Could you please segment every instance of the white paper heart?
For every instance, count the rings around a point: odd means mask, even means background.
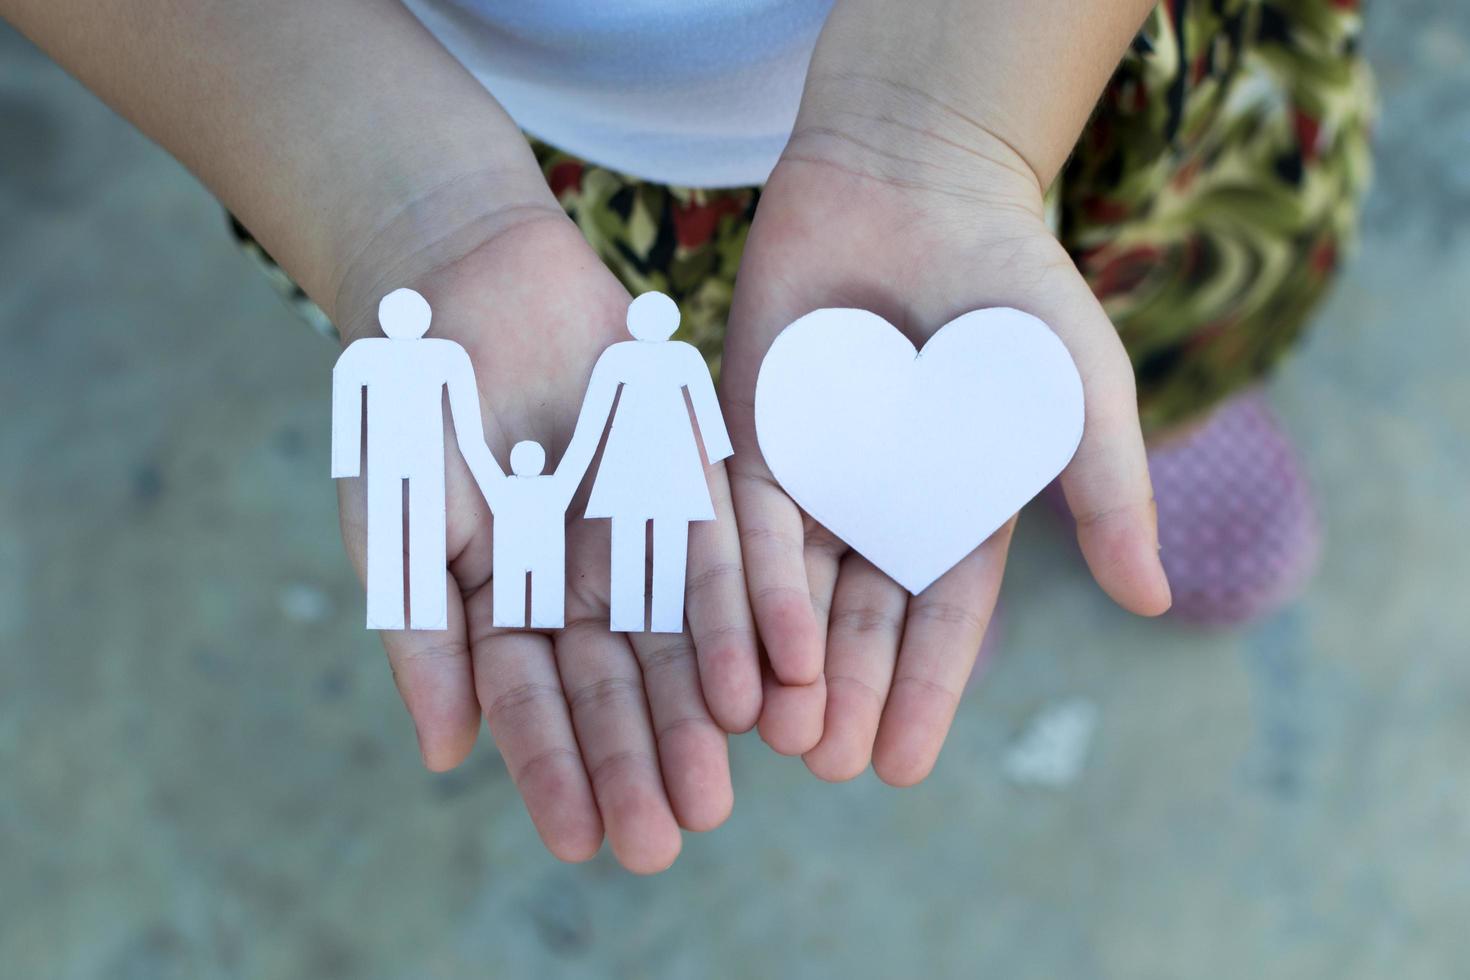
[[[776,480],[807,513],[915,595],[964,558],[1056,477],[1074,455],[1083,431],[1083,393],[1079,375],[1064,345],[1042,320],[1014,309],[996,308],[965,313],[934,334],[920,351],[882,317],[860,309],[821,309],[796,320],[776,338],[760,369],[755,398],[755,420],[760,448]]]

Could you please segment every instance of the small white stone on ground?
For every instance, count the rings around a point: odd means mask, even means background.
[[[287,585],[279,592],[278,601],[282,614],[289,620],[296,623],[313,624],[325,621],[332,614],[332,603],[328,596],[320,589],[312,585],[298,582]]]
[[[1093,702],[1079,697],[1046,705],[1010,745],[1003,758],[1003,770],[1008,779],[1022,785],[1061,788],[1072,784],[1080,774],[1086,762],[1098,720],[1098,708]]]

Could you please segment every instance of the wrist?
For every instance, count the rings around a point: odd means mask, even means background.
[[[345,343],[376,332],[376,300],[388,291],[403,286],[417,286],[445,272],[485,244],[525,224],[538,221],[567,220],[528,153],[525,160],[508,167],[486,167],[417,180],[418,189],[381,195],[383,203],[366,227],[370,229],[359,241],[342,243],[331,275],[327,311]]]
[[[1101,92],[1155,0],[1132,0],[1080,5],[1068,0],[922,0],[898,5],[888,0],[838,0],[825,24],[810,65],[802,109],[808,131],[832,130],[850,142],[854,130],[886,164],[867,162],[907,180],[915,170],[924,183],[964,184],[971,160],[1031,175],[1038,199],[1065,163]]]
[[[912,191],[955,197],[978,204],[1000,205],[1040,217],[1043,211],[1044,181],[1020,150],[994,127],[929,92],[923,84],[896,80],[882,74],[814,72],[809,76],[800,111],[783,158],[826,164],[854,174]]]

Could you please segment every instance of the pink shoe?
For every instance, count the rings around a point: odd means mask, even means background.
[[[1223,403],[1197,428],[1148,450],[1148,457],[1158,511],[1161,557],[1174,595],[1170,616],[1199,625],[1240,626],[1275,612],[1297,597],[1315,570],[1321,547],[1321,531],[1313,499],[1301,463],[1260,389],[1251,389]],[[1052,486],[1045,497],[1052,508],[1071,520],[1058,484]]]
[[[1162,559],[1174,595],[1173,615],[1200,625],[1241,626],[1278,610],[1298,596],[1314,572],[1321,550],[1321,530],[1314,502],[1300,460],[1260,389],[1252,389],[1225,402],[1198,429],[1150,450],[1148,456],[1158,510]]]

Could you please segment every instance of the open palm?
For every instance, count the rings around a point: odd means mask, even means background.
[[[837,155],[798,152],[807,144],[796,138],[764,190],[744,256],[727,338],[721,390],[736,452],[728,467],[744,546],[749,592],[770,668],[760,726],[764,738],[781,753],[802,754],[814,773],[829,779],[851,779],[872,764],[883,780],[905,786],[925,778],[936,761],[995,604],[1013,526],[1008,524],[916,598],[806,516],[773,480],[756,443],[752,404],[760,363],[776,334],[796,318],[820,307],[858,307],[878,312],[919,345],[948,321],[968,310],[1006,305],[1032,313],[1051,325],[1069,349],[1083,379],[1086,402],[1085,435],[1063,482],[1085,556],[1098,582],[1118,603],[1138,613],[1157,614],[1169,606],[1168,587],[1158,562],[1152,498],[1137,415],[1131,368],[1111,323],[1042,218],[1041,191],[1027,171],[973,162],[973,168],[934,184],[900,180]]]
[[[691,527],[687,632],[683,634],[620,634],[609,631],[609,536],[606,522],[581,520],[586,487],[568,510],[566,628],[550,633],[492,627],[492,517],[461,455],[449,451],[447,479],[448,630],[382,632],[397,685],[414,720],[426,766],[439,771],[460,764],[472,747],[483,714],[546,847],[567,861],[592,857],[606,833],[619,860],[632,871],[651,872],[669,866],[680,849],[680,829],[707,830],[721,824],[733,806],[725,734],[754,725],[760,697],[752,626],[743,588],[738,543],[723,466],[707,469],[718,520]],[[435,313],[430,335],[455,340],[467,350],[475,367],[487,442],[500,461],[518,439],[535,439],[548,447],[552,467],[570,438],[593,363],[610,343],[627,339],[624,320],[629,298],[563,215],[545,210],[512,222],[452,262],[411,276],[411,281],[375,284],[348,301],[344,342],[375,329],[364,314],[389,287],[412,286],[428,298]],[[340,489],[344,541],[360,575],[364,567],[365,496],[361,480],[349,480]]]

